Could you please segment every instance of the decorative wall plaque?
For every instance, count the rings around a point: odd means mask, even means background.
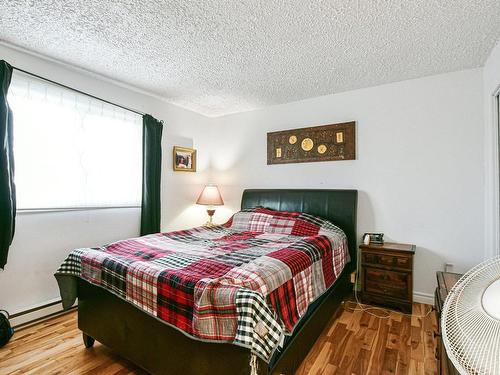
[[[355,160],[355,122],[349,122],[296,129],[267,133],[267,164],[276,164],[310,162],[342,160]]]

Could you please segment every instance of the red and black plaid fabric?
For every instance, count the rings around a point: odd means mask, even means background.
[[[104,288],[193,337],[201,340],[229,342],[249,348],[267,362],[284,335],[291,333],[309,305],[331,286],[349,260],[345,234],[330,222],[307,214],[292,212],[279,212],[261,208],[238,212],[224,226],[196,228],[189,230],[157,234],[116,242],[98,249],[80,249],[73,251],[57,273],[79,277]]]

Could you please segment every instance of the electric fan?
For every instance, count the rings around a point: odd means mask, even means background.
[[[455,285],[451,290],[445,302],[441,316],[442,337],[448,356],[457,369],[462,375],[477,374],[500,375],[500,256],[480,264],[468,271]]]

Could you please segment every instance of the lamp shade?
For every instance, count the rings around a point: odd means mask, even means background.
[[[223,205],[224,203],[221,195],[217,186],[215,185],[206,185],[197,200],[196,203],[202,205]]]

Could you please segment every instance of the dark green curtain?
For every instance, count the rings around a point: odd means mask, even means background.
[[[12,112],[7,101],[7,95],[12,75],[12,67],[6,62],[0,59],[0,268],[4,268],[7,261],[8,253],[14,234],[15,228],[16,198],[14,180],[13,134],[13,123]]]
[[[161,161],[162,155],[161,142],[163,123],[147,114],[143,116],[143,173],[142,196],[141,227],[140,236],[160,232],[161,207],[160,200],[161,168]]]

